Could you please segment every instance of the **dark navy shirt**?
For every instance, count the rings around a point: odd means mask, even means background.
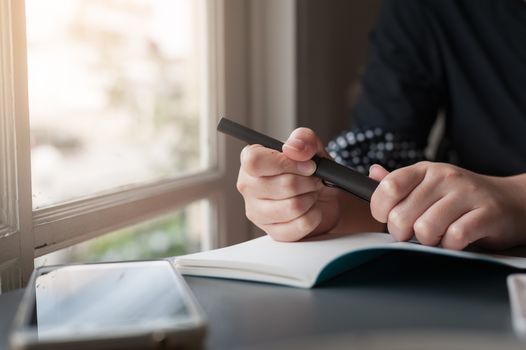
[[[406,144],[406,153],[413,151],[421,155],[427,141],[429,132],[439,112],[444,112],[446,118],[445,139],[449,154],[454,154],[460,166],[479,173],[498,175],[509,175],[526,172],[526,1],[520,0],[385,0],[372,36],[372,46],[369,63],[363,77],[361,95],[352,113],[353,137],[361,130],[388,133]],[[352,148],[347,139],[344,147],[340,147],[335,139],[328,147],[332,154],[349,166]],[[360,155],[359,159],[372,160],[365,153],[379,154],[376,149],[372,153],[366,149]],[[382,137],[383,149],[388,141]]]

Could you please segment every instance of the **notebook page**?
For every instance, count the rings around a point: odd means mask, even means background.
[[[175,258],[175,264],[183,274],[195,274],[215,277],[238,278],[308,287],[313,285],[322,269],[337,257],[356,250],[374,246],[383,246],[394,242],[390,235],[383,233],[361,233],[353,235],[329,234],[298,242],[277,242],[266,236],[229,247]]]

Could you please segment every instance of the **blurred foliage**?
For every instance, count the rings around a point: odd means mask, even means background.
[[[196,252],[201,249],[201,228],[190,222],[191,210],[199,210],[199,215],[202,215],[199,201],[175,213],[112,232],[85,242],[80,243],[40,258],[42,263],[36,263],[40,265],[112,261],[155,259],[186,254]]]
[[[185,233],[186,223],[186,217],[184,212],[178,212],[174,216],[158,221],[152,221],[116,231],[110,234],[105,235],[85,243],[85,247],[76,250],[71,258],[76,261],[82,262],[127,260],[161,258],[169,256],[181,255],[187,253],[187,245]]]

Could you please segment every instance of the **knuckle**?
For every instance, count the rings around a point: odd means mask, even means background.
[[[442,244],[446,248],[456,250],[460,250],[464,248],[469,243],[467,240],[467,231],[464,225],[452,224],[448,229],[446,234],[448,239]]]
[[[241,181],[237,181],[236,186],[237,190],[242,194],[246,193],[247,185],[245,182]]]
[[[404,215],[402,210],[395,208],[389,212],[388,217],[388,226],[389,230],[398,241],[404,241],[410,239],[413,233],[412,224],[408,224],[408,220],[404,219]]]
[[[415,233],[420,235],[424,238],[430,238],[432,235],[434,226],[428,221],[424,219],[417,219],[413,226]]]
[[[249,174],[253,174],[258,169],[261,162],[261,153],[257,149],[257,145],[251,145],[244,148],[242,152],[241,162],[242,168],[246,170]]]
[[[443,172],[443,176],[446,181],[456,181],[462,178],[464,174],[463,173],[459,168],[453,166],[447,165],[448,166],[444,166]]]
[[[255,151],[256,145],[246,145],[242,150],[240,154],[240,160],[242,164],[245,162],[245,161],[250,155],[252,153]]]
[[[402,191],[400,184],[392,177],[387,176],[385,179],[380,182],[380,184],[382,191],[383,192],[390,197],[395,197],[395,198],[400,196]]]
[[[434,165],[434,163],[429,161],[420,161],[415,164],[415,167],[421,168],[425,168],[430,170],[433,169]]]
[[[400,209],[395,207],[389,212],[388,217],[388,221],[394,224],[396,227],[403,228],[407,226],[406,224],[407,220],[405,218],[404,212]]]
[[[434,180],[432,181],[438,182],[442,180],[445,178],[445,174],[444,174],[447,170],[442,167],[441,168],[441,164],[439,164],[431,162],[427,162],[427,163],[424,168],[425,170],[425,178],[429,180]]]
[[[434,167],[434,163],[430,161],[420,161],[412,165],[398,169],[399,170],[401,170],[407,168],[412,168],[415,170],[426,173],[426,174],[433,171]]]
[[[464,225],[455,224],[451,224],[448,230],[448,235],[450,235],[450,239],[451,238],[455,240],[461,240],[465,237],[466,233],[466,229],[465,229]]]
[[[413,226],[414,231],[420,243],[427,245],[433,245],[438,244],[439,238],[434,229],[434,225],[430,221],[423,219],[418,219]]]
[[[236,183],[236,188],[241,195],[246,199],[247,197],[254,196],[254,189],[261,185],[261,179],[253,177],[248,174],[242,169],[240,169],[238,175]]]

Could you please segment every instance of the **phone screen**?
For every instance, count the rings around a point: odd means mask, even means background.
[[[179,286],[181,282],[168,261],[152,261],[148,262],[135,262],[65,266],[37,276],[34,285],[35,305],[31,322],[38,332],[38,338],[42,340],[73,336],[96,334],[100,335],[151,329],[162,329],[192,322],[192,314],[188,306],[185,290]]]

